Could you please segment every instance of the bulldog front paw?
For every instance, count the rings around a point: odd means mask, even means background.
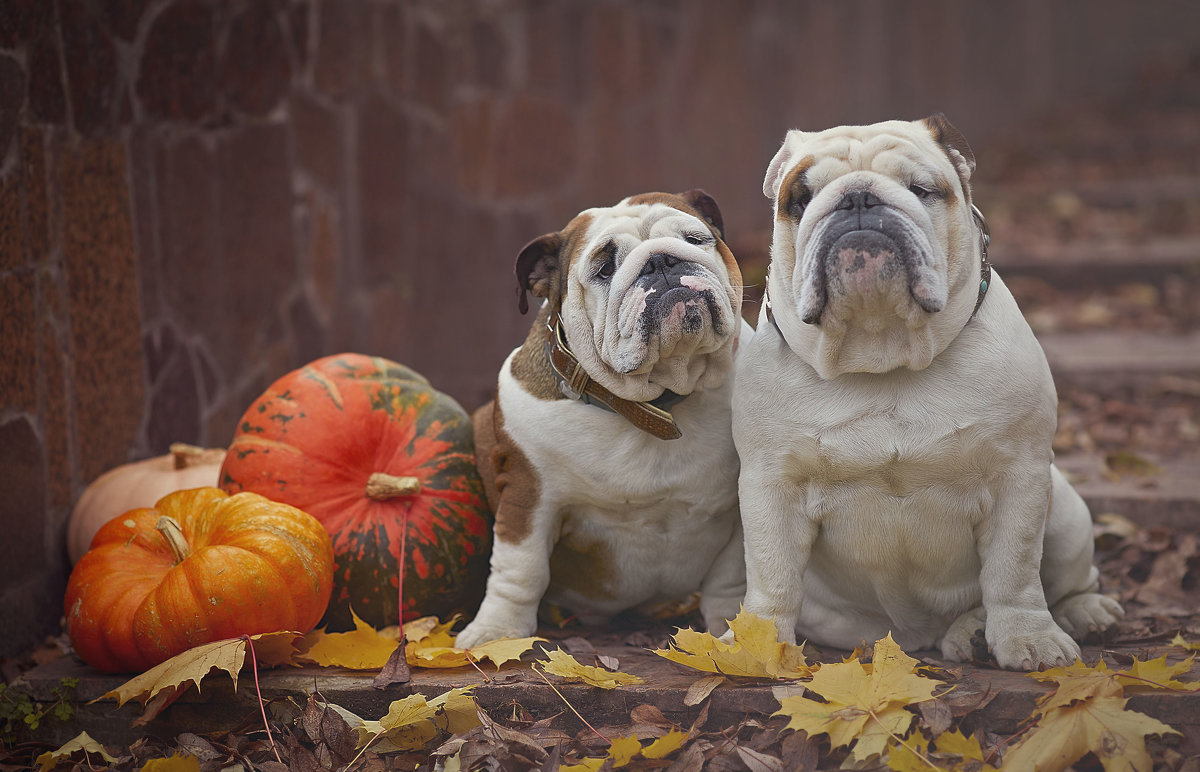
[[[981,659],[986,660],[986,642],[983,635],[986,628],[986,611],[981,607],[976,607],[959,616],[948,628],[940,643],[940,649],[943,657],[949,660],[963,662]]]
[[[504,638],[522,638],[532,636],[536,630],[536,624],[490,623],[486,620],[477,618],[459,633],[456,638],[455,647],[463,649],[469,649],[496,640]]]
[[[1114,625],[1125,616],[1125,612],[1118,602],[1111,598],[1095,593],[1081,593],[1066,598],[1058,602],[1051,610],[1054,619],[1065,632],[1076,639],[1082,639],[1090,633],[1101,633]]]
[[[998,625],[994,617],[989,624],[988,639],[993,655],[1000,667],[1005,669],[1030,671],[1069,665],[1080,658],[1080,650],[1075,641],[1053,622],[1047,611],[1044,620],[1041,614],[1017,618]]]

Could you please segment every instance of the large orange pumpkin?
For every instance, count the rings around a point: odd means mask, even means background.
[[[394,361],[357,354],[341,354],[319,359],[278,379],[244,413],[221,470],[220,486],[229,491],[249,490],[303,509],[322,522],[333,538],[336,561],[333,596],[324,623],[333,631],[352,627],[350,609],[375,627],[397,624],[402,588],[404,620],[424,615],[449,616],[457,612],[473,612],[481,599],[487,575],[491,541],[491,518],[475,463],[471,417],[450,397],[432,388],[424,377]]]
[[[69,580],[64,603],[69,637],[79,657],[95,668],[109,672],[142,671],[196,645],[238,636],[285,630],[308,632],[326,610],[332,587],[333,554],[330,539],[320,523],[302,511],[249,492],[232,496],[214,487],[176,491],[160,499],[154,508],[135,509],[106,523],[96,534],[91,548],[75,566]]]

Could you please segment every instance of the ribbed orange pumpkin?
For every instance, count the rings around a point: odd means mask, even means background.
[[[194,646],[228,638],[282,630],[309,631],[323,615],[331,595],[333,563],[332,542],[321,524],[305,512],[252,493],[228,494],[214,487],[177,491],[161,498],[153,508],[134,509],[108,522],[96,533],[92,547],[72,570],[64,602],[70,639],[80,658],[97,669],[110,672],[143,671]]]

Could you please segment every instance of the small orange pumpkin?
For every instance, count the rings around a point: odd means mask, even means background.
[[[77,653],[86,663],[106,672],[143,671],[193,646],[228,638],[282,630],[309,631],[324,614],[332,589],[333,555],[331,541],[322,524],[303,511],[249,492],[230,495],[214,487],[177,491],[161,498],[153,508],[134,509],[109,521],[96,534],[92,547],[72,570],[64,600],[68,634]]]
[[[219,470],[225,455],[224,448],[206,449],[183,443],[173,443],[168,454],[127,464],[110,469],[90,484],[75,506],[68,522],[67,547],[72,564],[76,563],[88,549],[96,532],[112,518],[135,508],[151,507],[163,496],[173,491],[207,486],[217,486]]]

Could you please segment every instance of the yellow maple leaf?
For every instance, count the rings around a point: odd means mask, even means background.
[[[1034,730],[1007,752],[1002,762],[1005,769],[1022,770],[1063,770],[1090,751],[1099,759],[1105,770],[1151,770],[1151,759],[1145,748],[1145,735],[1179,734],[1174,729],[1149,716],[1125,709],[1126,699],[1118,696],[1100,696],[1074,702],[1047,712],[1039,721]]]
[[[1181,634],[1177,633],[1175,637],[1170,642],[1171,645],[1181,647],[1190,651],[1200,651],[1200,641],[1194,642],[1189,642],[1185,640]]]
[[[68,759],[75,753],[83,753],[89,760],[90,767],[90,757],[93,753],[112,765],[118,760],[110,756],[101,745],[85,732],[81,733],[56,750],[42,753],[36,759],[40,772],[46,772],[53,769],[60,760]]]
[[[397,638],[376,630],[368,623],[359,618],[351,608],[355,630],[339,633],[328,633],[321,629],[308,634],[304,640],[307,650],[300,658],[304,661],[311,662],[324,667],[342,667],[359,670],[380,669],[385,665],[398,644]]]
[[[150,760],[141,768],[140,772],[201,772],[201,767],[199,761],[196,757],[182,753],[167,758]]]
[[[672,729],[667,734],[660,737],[647,746],[643,748],[641,752],[643,757],[649,759],[663,759],[680,748],[688,738],[688,733],[677,729]]]
[[[674,729],[643,748],[636,736],[614,737],[605,757],[581,758],[577,764],[559,766],[559,772],[597,772],[611,759],[613,769],[623,768],[639,755],[646,759],[662,759],[679,749],[687,739],[688,733]]]
[[[416,667],[435,668],[449,668],[465,666],[473,661],[489,660],[498,668],[507,662],[517,660],[525,653],[532,649],[535,643],[546,639],[538,637],[529,637],[518,639],[500,639],[486,643],[468,650],[449,646],[429,646],[421,644],[410,644],[406,652],[409,664]]]
[[[475,686],[467,686],[453,689],[430,700],[417,693],[392,702],[386,715],[377,721],[358,719],[351,714],[347,722],[358,730],[360,747],[369,745],[379,753],[416,750],[424,747],[438,735],[439,730],[453,734],[461,733],[481,724],[476,703],[470,695]]]
[[[806,665],[802,646],[779,642],[774,622],[763,619],[743,610],[729,623],[735,637],[732,644],[726,643],[708,633],[702,633],[689,629],[678,629],[669,648],[652,652],[670,660],[698,670],[732,676],[771,678],[797,678],[809,676],[814,671]]]
[[[1052,668],[1045,671],[1028,673],[1028,677],[1040,681],[1058,684],[1056,691],[1039,699],[1036,714],[1044,714],[1051,710],[1064,707],[1076,702],[1103,697],[1120,697],[1123,693],[1123,686],[1118,680],[1118,673],[1109,669],[1106,663],[1102,660],[1094,667],[1077,660],[1071,666]]]
[[[965,736],[956,729],[945,731],[932,742],[938,754],[958,756],[966,760],[984,761],[983,751],[975,735]]]
[[[823,703],[803,697],[783,697],[780,701],[781,709],[774,714],[789,716],[787,728],[807,731],[809,735],[827,734],[834,748],[852,745],[851,755],[857,762],[885,752],[889,738],[904,736],[916,716],[904,709],[907,705],[931,699],[938,682],[915,673],[918,662],[901,651],[889,635],[875,644],[872,667],[855,661],[825,665],[815,672],[807,688],[826,699]]]
[[[202,679],[213,669],[223,670],[232,677],[236,688],[238,675],[245,661],[247,646],[245,638],[233,638],[196,646],[165,661],[97,698],[93,702],[109,698],[117,698],[119,707],[129,700],[136,700],[144,704],[161,692],[168,689],[183,690],[190,684],[195,684],[198,690]],[[296,632],[273,632],[249,636],[255,648],[255,658],[259,666],[267,667],[290,663],[295,655],[295,643],[302,635]]]
[[[1187,682],[1176,680],[1176,677],[1189,673],[1194,663],[1195,655],[1174,664],[1167,664],[1165,654],[1158,658],[1147,661],[1135,660],[1128,670],[1118,674],[1117,679],[1126,689],[1151,689],[1162,688],[1181,691],[1194,691],[1200,688],[1200,682]]]
[[[538,662],[544,671],[556,675],[572,680],[580,680],[592,686],[607,689],[612,689],[620,686],[646,683],[641,677],[617,671],[610,671],[597,667],[584,665],[566,652],[560,649],[546,652],[548,660]]]

